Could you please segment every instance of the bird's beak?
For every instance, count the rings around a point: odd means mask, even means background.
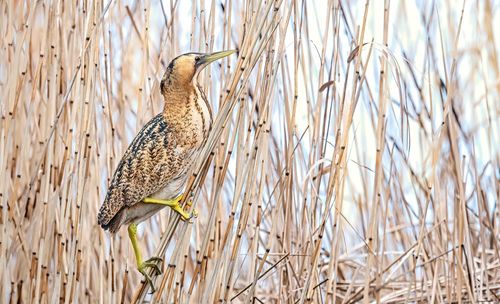
[[[203,55],[200,59],[198,63],[199,66],[205,66],[217,60],[228,56],[236,52],[236,50],[229,50],[225,51],[215,52],[214,53]]]

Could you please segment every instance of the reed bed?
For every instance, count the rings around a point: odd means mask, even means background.
[[[499,149],[500,79],[499,47],[500,9],[496,1],[300,1],[290,0],[204,1],[8,1],[0,1],[0,201],[0,302],[9,303],[368,303],[500,303]],[[136,270],[133,252],[125,228],[113,237],[98,227],[96,216],[114,169],[137,131],[163,107],[158,83],[169,60],[187,51],[208,52],[238,48],[238,54],[213,65],[202,75],[205,90],[217,115],[210,137],[186,187],[200,215],[192,224],[182,222],[167,209],[140,225],[140,243],[146,257],[155,254],[164,256],[163,274],[154,279],[157,290],[153,295]]]

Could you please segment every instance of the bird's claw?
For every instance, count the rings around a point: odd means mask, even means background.
[[[154,269],[158,273],[156,274],[161,274],[162,272],[157,263],[159,262],[163,262],[163,259],[160,257],[154,256],[143,262],[143,265],[146,267],[150,267]]]
[[[143,262],[138,266],[138,270],[144,277],[147,283],[150,285],[151,289],[151,293],[155,293],[155,289],[151,276],[147,273],[146,269],[148,268],[152,268],[154,272],[153,271],[153,275],[159,275],[163,272],[162,271],[156,262],[160,262],[164,260],[163,259],[159,257],[151,257],[151,258]]]
[[[190,213],[187,218],[180,218],[184,221],[188,221],[186,222],[191,223],[195,222],[192,220],[198,217],[198,213],[197,209],[193,208],[192,209]],[[185,204],[189,207],[191,207],[192,203],[190,201]]]
[[[150,285],[151,290],[150,294],[156,293],[155,292],[156,290],[152,281],[151,277],[144,271],[145,272],[141,272],[144,276],[145,281]]]
[[[198,213],[196,209],[193,209],[192,208],[191,213],[186,212],[179,204],[176,206],[172,207],[172,209],[180,215],[181,220],[189,223],[193,223],[192,219],[198,217]],[[186,205],[186,206],[190,207],[192,204],[191,202],[187,202]]]
[[[196,218],[198,217],[198,213],[197,209],[193,208],[191,212],[191,218]]]

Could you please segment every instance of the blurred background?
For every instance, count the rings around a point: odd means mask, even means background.
[[[494,0],[476,1],[304,1],[286,0],[264,1],[18,1],[0,1],[0,235],[0,301],[7,303],[111,303],[148,302],[171,303],[375,303],[471,303],[500,302],[499,154],[500,82],[499,46],[500,2]],[[145,257],[158,254],[164,257],[163,274],[155,279],[156,293],[151,295],[138,272],[126,229],[113,236],[97,226],[97,212],[121,156],[142,126],[164,108],[158,84],[169,61],[181,53],[218,51],[237,48],[238,53],[208,67],[201,77],[216,118],[206,149],[194,168],[198,177],[189,188],[200,216],[191,224],[172,220],[170,210],[164,210],[139,226],[139,240]]]

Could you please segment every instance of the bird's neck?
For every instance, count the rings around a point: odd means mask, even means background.
[[[196,93],[195,87],[193,83],[178,85],[173,85],[165,88],[161,95],[163,95],[165,104],[163,113],[166,118],[178,119],[176,118],[184,116],[186,111],[192,106],[191,103],[192,96]]]
[[[190,138],[197,144],[207,136],[211,126],[212,120],[212,116],[211,109],[201,89],[195,81],[188,84],[165,88],[163,95],[165,103],[163,114],[172,130],[176,133],[186,138]]]

